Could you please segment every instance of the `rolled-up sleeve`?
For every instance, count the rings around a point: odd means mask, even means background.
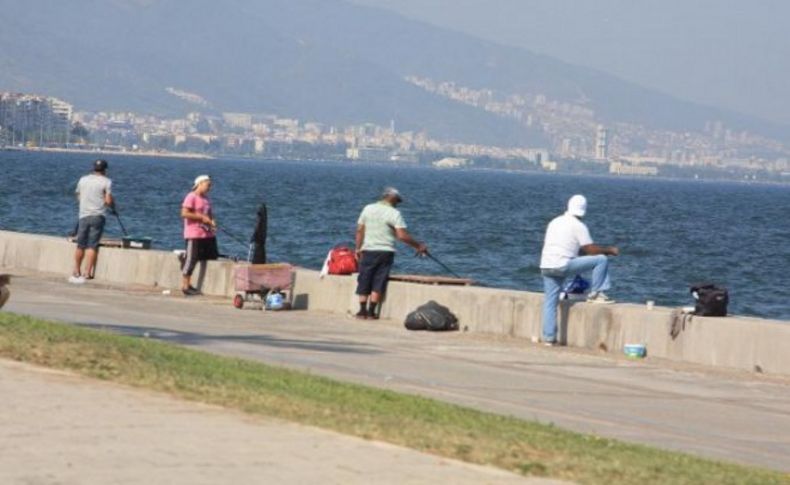
[[[397,229],[406,229],[407,225],[402,215],[399,211],[397,211],[395,216],[393,217],[392,226],[396,228]]]
[[[182,208],[185,208],[190,210],[193,211],[195,210],[195,197],[194,195],[191,191],[185,198],[183,202],[182,203]]]

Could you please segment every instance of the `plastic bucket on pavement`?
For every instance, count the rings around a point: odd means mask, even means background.
[[[639,359],[646,357],[646,346],[643,344],[626,344],[623,349],[625,355],[630,358]]]

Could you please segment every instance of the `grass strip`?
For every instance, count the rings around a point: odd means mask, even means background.
[[[279,418],[369,439],[379,440],[442,456],[479,464],[490,465],[527,475],[558,478],[589,484],[669,483],[674,484],[790,484],[790,475],[696,457],[564,430],[552,426],[478,411],[430,399],[347,383],[245,360],[218,356],[147,339],[129,337],[0,312],[0,357],[74,372],[95,378],[167,393],[183,398],[242,410],[248,413]]]

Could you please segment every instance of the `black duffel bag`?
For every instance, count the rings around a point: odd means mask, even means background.
[[[441,305],[434,301],[430,301],[420,306],[414,311],[408,314],[404,323],[406,328],[410,330],[451,331],[458,330],[459,326],[457,317],[446,307]]]
[[[695,301],[695,309],[694,314],[701,316],[715,316],[720,317],[727,316],[727,308],[729,301],[728,292],[726,288],[721,288],[709,283],[705,283],[692,286],[690,291]]]

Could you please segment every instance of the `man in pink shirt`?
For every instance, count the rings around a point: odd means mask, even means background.
[[[184,237],[186,241],[186,251],[182,268],[182,292],[186,296],[200,295],[200,291],[191,285],[191,276],[198,262],[217,259],[219,254],[215,235],[217,226],[214,220],[210,201],[207,196],[212,184],[210,177],[206,175],[200,175],[195,179],[192,191],[186,195],[181,208],[181,216],[184,220]]]

